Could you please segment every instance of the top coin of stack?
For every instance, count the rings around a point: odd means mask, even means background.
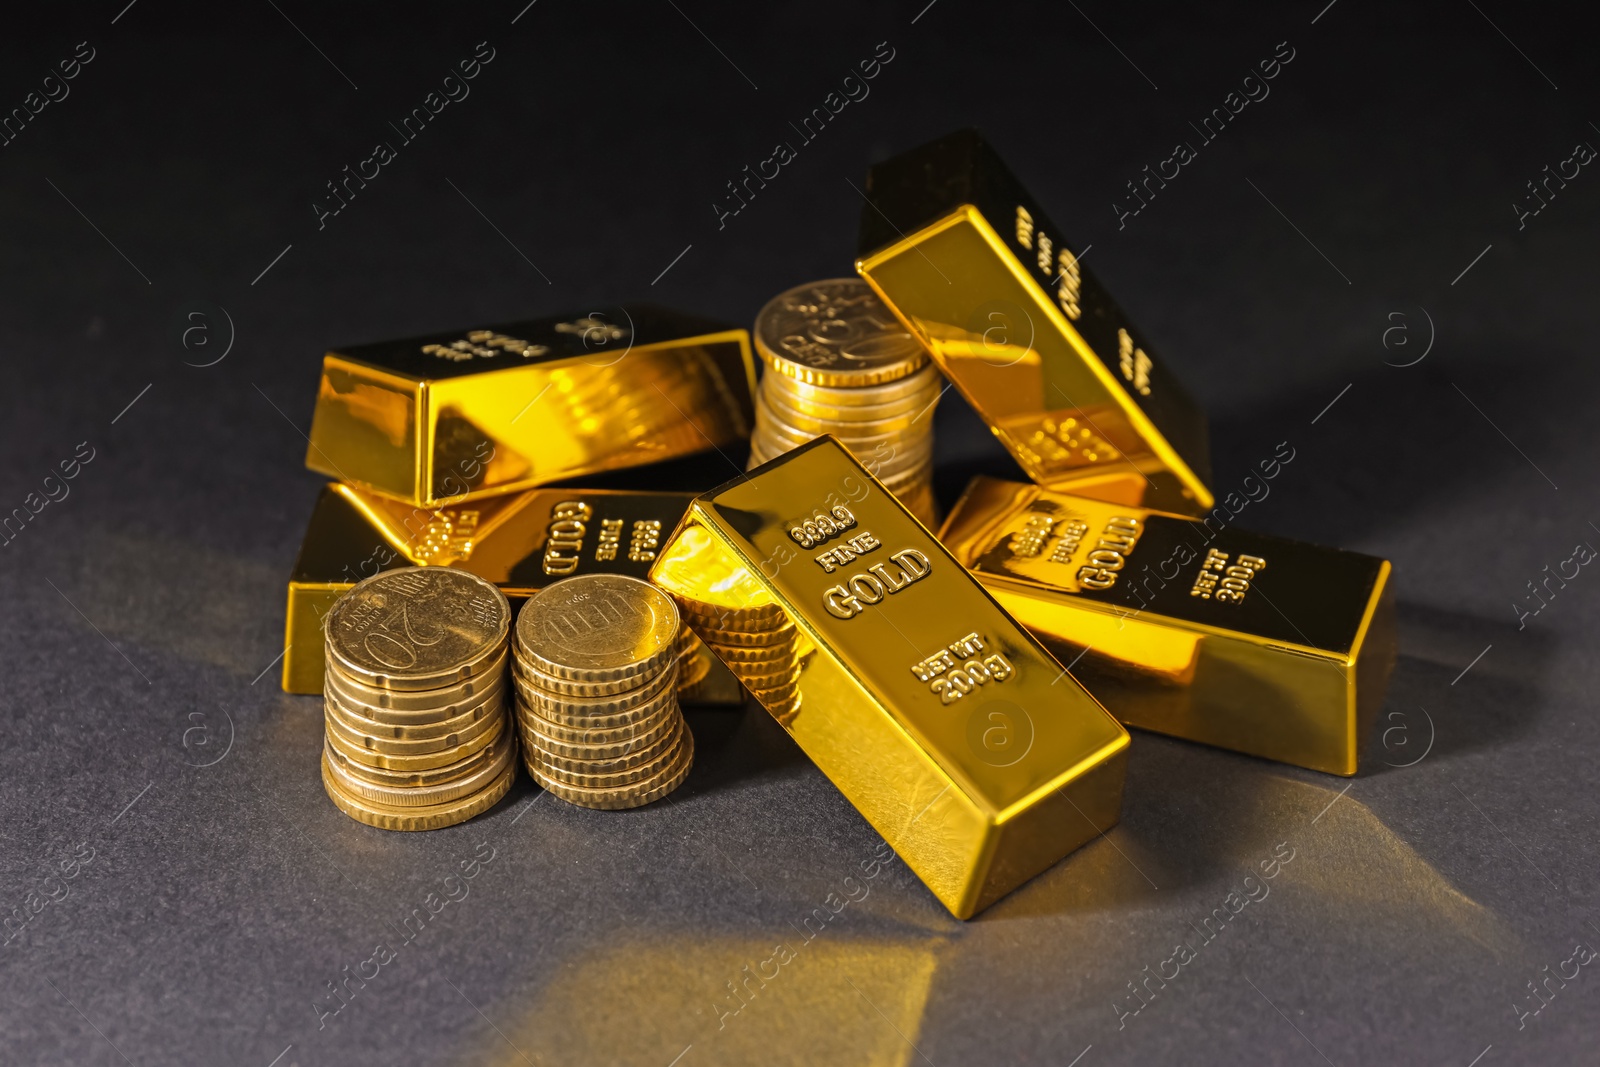
[[[851,278],[816,282],[786,291],[769,302],[758,315],[754,329],[755,345],[767,368],[758,392],[750,466],[755,467],[821,435],[831,433],[926,525],[937,524],[931,485],[933,412],[944,382],[924,348],[902,326],[861,279]]]
[[[336,806],[356,820],[386,829],[422,831],[460,823],[492,807],[508,790],[515,777],[515,739],[507,724],[505,670],[511,611],[507,599],[491,582],[447,566],[390,570],[358,582],[328,613],[325,624],[326,641],[324,787]]]
[[[698,643],[685,643],[680,616],[671,598],[647,582],[623,575],[589,574],[554,583],[527,600],[517,618],[514,665],[519,725],[528,772],[547,790],[572,804],[605,810],[638,807],[668,795],[686,778],[693,760],[693,739],[679,708],[677,682],[681,662],[696,654]]]

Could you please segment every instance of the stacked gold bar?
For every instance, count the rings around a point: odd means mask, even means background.
[[[824,280],[792,289],[771,300],[756,317],[755,345],[767,368],[758,391],[750,467],[758,466],[825,433],[833,435],[926,525],[937,525],[931,479],[933,452],[932,415],[944,382],[924,347],[910,335],[860,278]]]
[[[459,570],[443,567],[383,572],[357,584],[326,616],[324,787],[334,804],[355,820],[391,830],[426,830],[457,824],[491,808],[506,793],[515,777],[515,740],[507,725],[505,670],[511,614],[509,603],[493,584]]]
[[[666,796],[685,780],[693,761],[693,740],[678,705],[677,684],[681,661],[696,650],[682,639],[681,618],[671,598],[645,581],[625,576],[593,574],[557,582],[529,599],[518,616],[514,658],[518,716],[526,767],[537,782],[554,795],[576,805],[600,809],[635,808]]]
[[[288,692],[319,693],[324,689],[322,625],[330,607],[361,578],[403,564],[458,567],[494,583],[515,605],[553,581],[588,573],[618,573],[645,578],[661,541],[682,516],[694,494],[570,488],[534,490],[424,508],[349,485],[333,482],[322,489],[288,583],[283,686]],[[686,628],[679,686],[681,699],[696,704],[742,705],[744,693],[731,675]]]

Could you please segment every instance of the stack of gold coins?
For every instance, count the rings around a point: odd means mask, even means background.
[[[781,609],[774,605],[752,608],[733,608],[699,603],[679,598],[679,608],[690,618],[702,641],[722,659],[751,694],[780,719],[798,709],[799,649],[799,633]]]
[[[717,553],[710,537],[702,527],[692,525],[675,534],[672,551],[662,557],[654,573],[665,580],[685,622],[741,683],[782,723],[797,713],[800,705],[799,678],[804,661],[814,646],[795,626],[783,609],[772,600],[742,563]]]
[[[931,484],[933,450],[932,421],[944,382],[922,345],[910,335],[860,278],[821,281],[792,289],[771,300],[756,317],[754,344],[767,366],[758,393],[749,467],[755,467],[825,433],[833,435],[923,522],[932,527],[937,519]]]
[[[325,741],[322,765],[324,787],[334,804],[355,820],[392,830],[426,830],[460,823],[490,808],[507,792],[516,774],[516,740],[508,725],[506,667],[511,611],[507,598],[490,582],[451,567],[424,567],[385,571],[355,584],[326,616]]]
[[[693,739],[679,708],[677,682],[681,662],[696,654],[695,644],[685,644],[680,617],[671,597],[646,582],[622,575],[591,574],[558,581],[530,597],[518,615],[513,660],[518,716],[525,763],[531,775],[550,793],[573,804],[602,810],[639,807],[670,794],[686,778],[693,760]]]

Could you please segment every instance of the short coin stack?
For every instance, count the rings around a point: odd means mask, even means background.
[[[672,550],[660,562],[685,623],[781,724],[799,710],[800,696],[798,681],[806,654],[813,649],[780,606],[772,602],[744,566],[721,563],[710,537],[702,527],[690,526],[676,534]]]
[[[755,345],[766,365],[757,400],[750,466],[755,467],[821,435],[831,433],[926,525],[935,525],[936,515],[931,485],[933,412],[944,382],[927,353],[860,279],[835,279],[798,287],[773,298],[758,315],[754,332]]]
[[[517,618],[513,670],[525,766],[542,787],[563,800],[589,808],[620,809],[642,806],[669,794],[686,778],[693,760],[693,739],[678,705],[677,678],[683,656],[695,654],[694,644],[685,645],[680,616],[671,598],[647,582],[621,575],[590,574],[555,582],[528,599]]]
[[[324,787],[334,804],[355,820],[392,830],[427,830],[460,823],[490,808],[508,791],[516,774],[514,733],[507,728],[506,665],[511,609],[504,595],[490,582],[451,567],[429,567],[389,570],[359,582],[333,606],[326,619],[325,742],[322,765]]]

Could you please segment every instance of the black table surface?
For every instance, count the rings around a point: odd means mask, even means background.
[[[1,513],[57,495],[0,547],[4,735],[0,739],[0,1062],[89,1064],[738,1064],[1593,1063],[1600,1018],[1597,797],[1600,572],[1567,561],[1600,542],[1594,305],[1600,181],[1584,163],[1600,140],[1590,44],[1569,7],[1483,0],[1396,7],[1351,0],[1157,9],[1087,0],[1052,6],[941,0],[885,5],[499,2],[418,9],[281,0],[180,11],[159,0],[100,0],[0,34]],[[954,921],[762,710],[694,712],[696,769],[670,801],[620,815],[544,798],[526,779],[490,814],[433,834],[389,834],[348,820],[322,794],[320,701],[278,690],[286,575],[321,481],[302,466],[320,355],[329,346],[650,299],[741,324],[784,287],[849,273],[868,163],[966,124],[983,130],[1209,411],[1220,491],[1287,442],[1295,457],[1240,524],[1394,560],[1402,652],[1360,775],[1348,781],[1136,732],[1121,824],[967,923]],[[971,474],[1015,469],[954,392],[937,411],[938,494],[947,506]],[[798,154],[735,216],[712,206],[782,140]],[[1274,854],[1294,857],[1213,939],[1195,929]],[[382,142],[396,155],[334,215],[326,186]],[[733,473],[714,455],[651,478],[699,490]],[[1195,157],[1140,202],[1128,189],[1181,141]],[[408,142],[390,126],[445,88],[459,95]],[[804,144],[791,126],[846,89],[858,96]],[[1209,140],[1196,127],[1231,100],[1240,110]],[[822,934],[802,936],[803,918],[842,900]],[[477,54],[477,76],[460,87],[443,79]],[[876,54],[873,80],[844,82]],[[1277,55],[1274,79],[1245,81]]]

